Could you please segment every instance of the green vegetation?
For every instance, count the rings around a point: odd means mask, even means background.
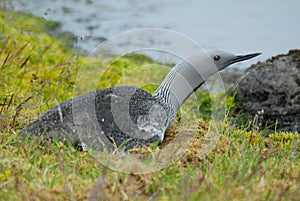
[[[228,118],[218,125],[220,137],[212,152],[204,158],[199,157],[199,151],[203,143],[203,137],[209,128],[210,101],[208,95],[196,100],[203,105],[199,107],[204,113],[203,119],[198,120],[198,132],[188,151],[176,162],[159,172],[139,175],[127,174],[114,171],[104,166],[87,152],[80,152],[69,146],[56,141],[42,145],[37,141],[22,141],[18,138],[17,133],[40,114],[60,102],[72,98],[79,70],[86,78],[94,76],[95,70],[100,71],[102,78],[95,84],[100,88],[127,83],[141,85],[146,89],[152,92],[167,72],[167,68],[156,73],[155,69],[162,69],[160,65],[141,55],[131,55],[113,61],[111,65],[104,59],[89,58],[75,53],[66,47],[65,43],[45,34],[50,25],[55,23],[47,22],[29,15],[22,15],[0,11],[0,156],[0,200],[162,200],[298,200],[300,196],[300,138],[298,134],[288,133],[277,133],[265,138],[259,133],[254,125],[246,125],[238,129],[234,126],[236,120]],[[165,144],[172,139],[176,132],[176,124],[168,131]],[[235,106],[231,96],[226,102],[227,111]],[[138,72],[140,79],[133,79]],[[96,83],[87,83],[88,88]],[[93,69],[96,64],[99,69]]]

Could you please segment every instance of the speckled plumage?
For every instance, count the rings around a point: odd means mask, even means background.
[[[146,146],[159,140],[159,136],[140,129],[137,124],[138,117],[149,115],[149,112],[154,105],[161,105],[160,102],[149,93],[141,89],[127,86],[119,86],[121,87],[108,88],[94,91],[84,95],[62,103],[41,115],[39,119],[35,120],[21,131],[20,135],[32,134],[37,135],[43,135],[49,138],[57,138],[62,141],[70,141],[73,145],[80,146],[86,145],[95,149],[104,149],[112,150],[116,146],[126,150],[137,147]],[[160,122],[166,129],[168,121]]]

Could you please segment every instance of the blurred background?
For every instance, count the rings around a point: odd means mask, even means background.
[[[210,49],[219,49],[235,53],[263,52],[262,56],[235,65],[235,68],[242,70],[259,61],[263,61],[278,54],[287,53],[289,49],[295,49],[300,47],[300,26],[299,22],[300,16],[300,0],[289,0],[285,1],[277,0],[271,0],[261,1],[257,0],[247,1],[232,0],[220,1],[176,0],[146,0],[142,1],[136,0],[124,0],[120,1],[102,0],[54,0],[50,1],[42,0],[5,0],[2,4],[7,9],[13,9],[18,11],[31,13],[47,20],[53,20],[59,22],[58,25],[61,31],[70,33],[70,37],[79,38],[83,39],[79,47],[81,51],[90,52],[104,40],[122,32],[140,28],[166,28],[183,34],[189,37],[203,47]],[[89,36],[93,36],[91,40],[83,40]]]

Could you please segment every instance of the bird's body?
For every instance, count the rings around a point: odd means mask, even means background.
[[[164,128],[168,126],[166,119],[167,113],[155,119],[152,114],[163,113],[169,110],[163,107],[158,100],[146,91],[139,88],[127,86],[118,86],[120,87],[108,88],[94,91],[76,98],[62,103],[46,112],[24,129],[20,134],[27,133],[38,135],[42,134],[50,138],[57,138],[63,142],[70,140],[73,145],[82,147],[85,144],[90,144],[90,139],[86,138],[91,132],[95,136],[97,132],[100,139],[107,138],[106,143],[108,142],[120,148],[128,149],[148,145],[159,140],[159,132],[164,132]],[[93,112],[87,105],[96,103]],[[111,149],[112,147],[105,143],[105,147]],[[96,127],[92,124],[99,124]],[[74,115],[75,110],[78,115]]]
[[[157,90],[153,95],[142,89],[130,86],[121,86],[93,91],[89,93],[65,102],[49,110],[22,130],[20,135],[25,135],[29,134],[46,136],[50,138],[57,138],[62,141],[71,141],[72,144],[79,146],[84,149],[86,145],[90,148],[103,150],[104,149],[112,150],[117,147],[126,150],[137,147],[146,146],[152,143],[164,140],[164,132],[172,123],[179,108],[190,94],[200,86],[211,75],[233,63],[257,56],[259,54],[252,54],[244,56],[239,56],[219,51],[214,51],[211,53],[202,52],[194,55],[187,61],[183,61],[174,66]],[[220,60],[221,56],[225,59]]]

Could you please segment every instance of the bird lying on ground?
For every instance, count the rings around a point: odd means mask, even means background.
[[[61,142],[69,141],[75,146],[85,150],[90,148],[100,150],[113,150],[117,147],[118,149],[127,150],[138,147],[147,146],[152,143],[164,141],[164,132],[172,123],[180,107],[188,97],[204,83],[207,78],[228,66],[234,63],[250,59],[259,55],[261,53],[257,53],[242,55],[237,55],[217,50],[197,52],[189,58],[180,62],[172,68],[153,95],[144,90],[133,86],[120,86],[96,90],[81,96],[76,97],[60,104],[50,109],[22,130],[19,135],[24,136],[37,135],[52,139],[57,137]]]

